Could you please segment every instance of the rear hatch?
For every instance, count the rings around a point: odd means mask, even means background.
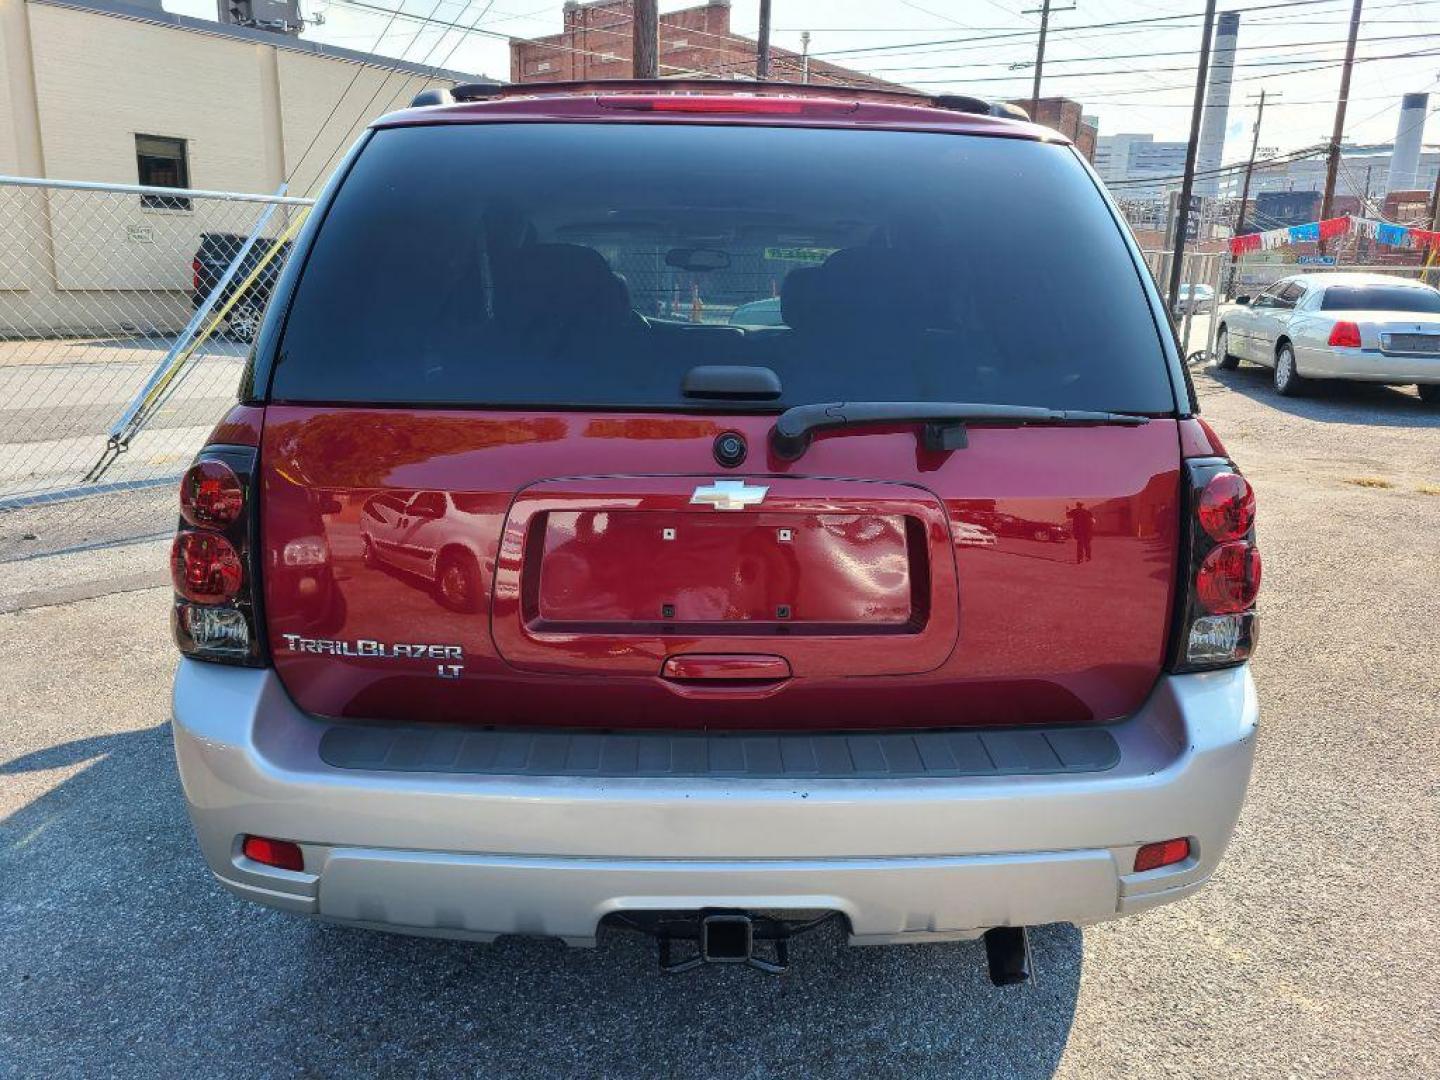
[[[1115,221],[1069,148],[1006,137],[798,126],[546,123],[401,127],[375,132],[327,209],[304,263],[275,361],[261,453],[265,612],[276,670],[301,707],[325,716],[475,724],[740,729],[946,727],[1111,720],[1137,708],[1161,671],[1176,567],[1179,466],[1175,390],[1151,299]],[[1138,415],[1147,423],[987,420],[939,429],[905,418],[819,432],[798,457],[771,445],[778,414],[793,406],[839,401],[985,404]],[[781,325],[757,324],[736,309],[770,300]]]

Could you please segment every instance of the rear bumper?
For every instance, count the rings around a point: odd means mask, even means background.
[[[329,725],[296,710],[272,671],[223,667],[185,660],[176,675],[173,728],[181,778],[202,851],[212,871],[235,893],[271,906],[359,925],[422,934],[485,939],[504,933],[549,934],[577,944],[593,941],[599,919],[616,910],[722,908],[843,911],[856,942],[876,943],[974,936],[990,926],[1101,921],[1183,897],[1201,886],[1218,864],[1241,806],[1252,763],[1258,710],[1248,668],[1163,678],[1139,714],[1109,728],[1120,748],[1119,762],[1102,772],[857,779],[478,774],[336,768],[322,761],[319,744]],[[297,841],[306,852],[304,873],[267,868],[240,855],[240,837],[247,832]],[[1191,838],[1193,856],[1184,863],[1143,874],[1129,873],[1138,844],[1180,836]]]
[[[1297,359],[1301,374],[1308,376],[1396,384],[1425,383],[1440,383],[1440,356],[1406,355],[1391,355],[1372,349],[1334,349],[1308,348]]]

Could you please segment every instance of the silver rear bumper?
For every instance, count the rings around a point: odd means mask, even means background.
[[[221,882],[242,896],[287,910],[388,930],[482,939],[505,933],[548,934],[580,945],[592,941],[600,918],[615,910],[716,908],[844,911],[856,943],[876,943],[974,936],[991,926],[1100,921],[1180,898],[1200,887],[1217,866],[1240,810],[1253,758],[1258,709],[1249,668],[1163,678],[1137,715],[1109,728],[1121,750],[1117,765],[1100,772],[868,779],[513,775],[336,768],[322,761],[319,744],[329,725],[296,710],[273,672],[182,661],[175,682],[173,728],[181,778],[204,857]],[[239,852],[245,833],[295,840],[304,848],[306,872],[286,872],[251,862]],[[1138,844],[1189,836],[1193,857],[1179,865],[1143,874],[1129,873]]]

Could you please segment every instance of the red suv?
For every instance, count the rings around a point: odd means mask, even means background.
[[[474,90],[376,120],[329,183],[274,290],[236,406],[185,478],[174,554],[175,736],[180,772],[205,859],[226,887],[259,903],[357,926],[483,940],[515,932],[592,943],[602,920],[655,934],[669,968],[712,961],[783,967],[787,936],[829,919],[860,944],[984,937],[996,981],[1025,977],[1028,925],[1108,920],[1193,894],[1216,868],[1240,809],[1252,763],[1258,704],[1248,668],[1260,571],[1251,489],[1201,420],[1162,302],[1117,211],[1075,149],[1054,134],[973,99],[882,98],[834,89],[667,83]]]

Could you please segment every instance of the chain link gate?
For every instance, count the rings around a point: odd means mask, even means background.
[[[0,177],[0,562],[82,546],[163,534],[173,528],[176,484],[186,465],[235,396],[245,357],[276,276],[312,200],[266,195]]]

